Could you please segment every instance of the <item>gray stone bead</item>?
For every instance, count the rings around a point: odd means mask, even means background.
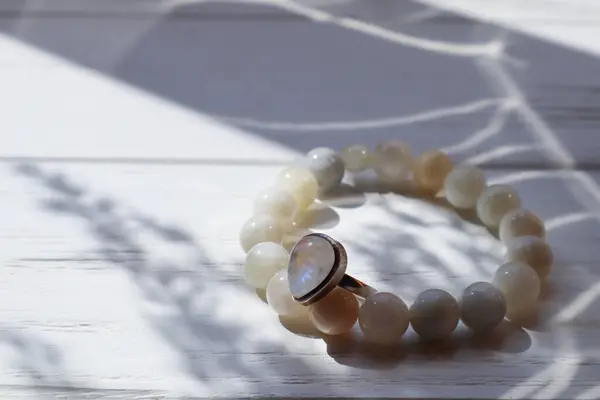
[[[306,165],[305,166],[311,171],[318,183],[320,192],[326,192],[339,186],[343,178],[345,170],[344,162],[339,154],[330,148],[320,147],[322,148],[315,148],[308,153],[305,161]]]
[[[411,326],[422,339],[429,340],[441,339],[451,335],[458,323],[460,316],[460,309],[458,304],[454,297],[445,291],[438,289],[428,289],[419,294],[419,295],[410,308],[411,320]]]
[[[465,325],[476,333],[482,333],[489,332],[496,328],[503,320],[506,314],[507,308],[506,300],[500,289],[488,282],[475,282],[467,287],[464,291],[459,303],[462,321]]]
[[[412,152],[409,146],[402,142],[397,140],[388,140],[377,145],[373,153],[373,166],[379,178],[390,183],[395,182],[402,181],[408,178],[413,166],[414,161]]]
[[[365,336],[366,340],[385,345],[392,344],[400,340],[402,336],[409,326],[409,311],[407,306],[403,300],[393,294],[385,292],[378,292],[366,298],[359,312],[359,324]]]

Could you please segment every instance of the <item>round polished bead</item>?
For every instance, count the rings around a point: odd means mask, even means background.
[[[372,158],[370,151],[366,146],[360,145],[352,145],[342,150],[340,154],[347,170],[353,172],[359,172],[364,170],[370,167]]]
[[[491,228],[497,227],[504,216],[509,212],[518,209],[521,204],[520,198],[517,192],[512,187],[504,185],[493,185],[486,188],[480,195],[477,202],[477,214],[480,220],[487,226]]]
[[[461,313],[461,319],[465,325],[476,333],[482,333],[489,332],[496,328],[503,320],[506,314],[507,306],[503,293],[495,286],[488,282],[475,282],[466,288],[459,302]]]
[[[289,256],[288,252],[281,245],[271,242],[263,242],[255,245],[247,253],[244,265],[244,274],[246,282],[251,286],[258,289],[265,289],[270,279],[279,271],[287,267]]]
[[[266,294],[267,302],[271,307],[279,316],[288,317],[297,317],[305,314],[308,312],[308,308],[295,301],[289,289],[289,285],[286,270],[282,270],[278,272],[270,279],[266,288]]]
[[[281,243],[283,239],[284,233],[281,222],[269,215],[257,215],[250,218],[242,227],[240,234],[240,242],[244,251],[247,252],[255,245],[262,242],[268,242]]]
[[[541,279],[547,277],[550,272],[553,261],[553,254],[550,245],[544,240],[536,236],[520,236],[510,241],[507,245],[507,250],[505,256],[505,261],[517,261],[527,265],[534,269]]]
[[[310,319],[318,330],[328,335],[338,335],[350,331],[358,319],[359,305],[357,299],[352,293],[340,288],[336,288],[322,299],[310,306],[309,315]]]
[[[412,169],[414,160],[411,149],[405,143],[394,140],[390,140],[377,145],[373,154],[373,166],[380,178],[389,181],[399,181],[407,179]]]
[[[508,262],[499,267],[495,273],[492,283],[501,290],[506,300],[507,306],[507,318],[513,320],[529,316],[535,309],[538,296],[539,296],[541,283],[539,278],[535,271],[530,267],[520,262]]]
[[[457,325],[460,317],[460,309],[457,302],[454,297],[445,291],[438,289],[428,289],[419,294],[419,295],[410,308],[411,324],[416,333],[422,338],[426,340],[434,340],[443,338],[449,336],[453,332]]]
[[[315,235],[307,235],[300,239],[292,249],[289,260],[288,271],[288,276],[291,292],[295,298],[299,298],[303,297],[311,292],[321,285],[330,274],[335,265],[336,259],[336,254],[331,243],[322,237]]]
[[[296,201],[290,192],[275,187],[271,187],[260,192],[257,197],[254,204],[254,214],[256,215],[265,214],[270,215],[278,219],[291,221],[295,214],[297,209]]]
[[[444,190],[446,198],[450,204],[459,209],[467,209],[475,207],[480,194],[485,189],[486,181],[483,171],[474,166],[464,165],[456,167],[448,174],[444,183]]]
[[[301,211],[307,209],[313,202],[317,196],[318,188],[318,184],[313,174],[307,168],[294,167],[290,167],[283,170],[278,176],[276,182],[278,187],[289,192],[295,198],[298,210]]]
[[[390,293],[384,292],[378,292],[368,297],[359,310],[359,324],[367,340],[381,344],[391,344],[398,341],[402,336],[409,326],[410,316],[408,308],[405,302],[398,297]]]
[[[444,183],[447,176],[453,168],[453,162],[447,154],[439,150],[430,150],[420,155],[415,161],[413,172],[413,178],[418,186],[431,192],[436,193],[443,188]]]
[[[529,210],[520,208],[509,212],[502,218],[499,227],[499,236],[503,243],[507,244],[514,238],[522,236],[534,236],[544,238],[546,233],[545,226],[542,220]]]
[[[307,167],[315,177],[318,183],[319,189],[322,192],[326,192],[339,186],[343,178],[345,170],[344,163],[340,155],[335,151],[329,148],[323,147],[312,149],[308,154],[305,161]]]

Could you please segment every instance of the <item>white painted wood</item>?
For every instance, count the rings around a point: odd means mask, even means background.
[[[105,158],[142,160],[152,158],[186,161],[196,160],[209,161],[235,160],[241,162],[263,160],[272,161],[289,159],[294,154],[286,149],[243,134],[240,130],[219,123],[206,116],[197,114],[157,97],[105,77],[92,70],[77,66],[19,42],[8,36],[0,36],[0,71],[0,85],[7,94],[2,100],[6,124],[11,127],[11,134],[4,137],[0,152],[1,157],[30,157]],[[45,127],[44,134],[39,134],[40,125]]]
[[[436,8],[441,8],[494,23],[532,35],[536,37],[598,56],[600,55],[600,46],[596,38],[600,36],[600,3],[592,0],[567,1],[559,0],[509,0],[489,1],[467,0],[417,0],[423,3],[428,4]]]
[[[582,94],[582,87],[593,86],[597,61],[520,38],[510,43],[527,54],[528,70],[493,62],[475,63],[489,47],[472,44],[474,25],[452,28],[438,22],[403,22],[389,30],[373,24],[378,12],[359,23],[346,19],[323,19],[342,8],[311,8],[316,3],[289,3],[255,19],[159,19],[151,12],[130,19],[108,13],[135,3],[61,3],[71,25],[56,20],[56,14],[3,20],[20,29],[4,29],[0,41],[0,109],[4,111],[0,144],[0,398],[50,398],[304,397],[367,396],[426,398],[598,398],[599,344],[598,273],[600,226],[597,121],[580,109],[594,104],[593,94]],[[403,137],[418,151],[431,146],[447,147],[457,159],[482,164],[491,183],[515,184],[525,204],[545,219],[557,261],[540,309],[540,323],[521,329],[507,325],[504,334],[490,341],[474,341],[461,329],[446,347],[423,346],[410,331],[402,348],[382,352],[364,345],[358,335],[337,340],[308,337],[306,327],[285,328],[258,296],[243,285],[238,230],[251,211],[253,196],[271,181],[282,165],[298,156],[306,147],[360,141],[370,144],[387,137]],[[489,278],[502,256],[502,247],[487,231],[422,200],[390,195],[355,193],[318,214],[319,230],[332,234],[348,247],[351,273],[382,290],[395,291],[409,303],[424,288],[439,287],[457,295],[472,281]],[[254,44],[244,76],[234,81],[217,69],[194,74],[206,53],[215,57],[214,66],[234,65],[244,37]],[[193,77],[240,95],[228,103],[202,98],[200,103],[186,102],[184,82],[193,83]],[[359,76],[373,88],[366,103],[343,89]],[[266,73],[264,97],[243,97],[260,72]],[[415,80],[405,91],[383,91],[393,79],[406,81]],[[278,68],[256,68],[273,51],[291,64],[272,59]],[[229,45],[221,54],[213,42],[200,40],[212,32]],[[460,48],[447,46],[446,36],[466,37],[472,40]],[[296,75],[297,85],[290,85],[277,71],[285,66]],[[514,107],[504,128],[500,105]],[[287,51],[276,42],[312,44]],[[554,69],[545,64],[566,57],[569,61]],[[28,6],[47,9],[50,3],[28,2]],[[329,79],[316,82],[313,72],[323,72]],[[176,43],[182,44],[180,52],[164,52]],[[246,115],[218,112],[239,108]],[[289,12],[308,18],[279,18]],[[205,51],[186,58],[200,44]],[[348,52],[331,53],[340,45]],[[81,15],[83,4],[93,7]],[[319,53],[321,64],[311,64]]]
[[[137,18],[70,18],[15,18],[15,26],[0,36],[1,85],[12,96],[5,98],[6,122],[15,133],[0,150],[10,156],[28,156],[96,158],[177,158],[182,162],[206,156],[216,160],[225,157],[257,161],[271,151],[260,138],[302,151],[307,151],[316,143],[336,147],[363,141],[371,143],[391,138],[404,138],[418,151],[433,147],[447,148],[458,158],[487,163],[555,167],[558,159],[547,154],[549,143],[533,135],[514,108],[496,70],[481,69],[472,61],[486,54],[503,32],[482,39],[475,32],[485,29],[475,23],[446,24],[438,22],[401,24],[395,31],[370,31],[369,24],[340,26],[335,22],[316,24],[298,19],[293,21],[255,18],[242,21],[233,17],[197,19],[141,17]],[[596,139],[594,106],[600,99],[591,83],[600,81],[600,73],[593,58],[525,38],[508,36],[507,54],[523,63],[516,69],[507,59],[500,65],[540,117],[550,122],[552,133],[580,165],[593,163],[600,149]],[[52,142],[39,142],[35,128],[43,123],[52,134]],[[268,158],[287,159],[293,155],[283,147]],[[239,147],[237,140],[244,132],[254,134],[242,141],[255,144]],[[448,37],[460,37],[459,45],[447,48]],[[310,18],[322,18],[322,11],[311,9]],[[253,49],[250,53],[236,51],[236,46]],[[33,97],[23,84],[40,94]],[[201,145],[208,137],[213,146]],[[352,46],[352,51],[335,51]],[[213,124],[215,117],[225,124]],[[301,43],[318,43],[307,47]]]
[[[257,183],[266,183],[278,170],[274,167],[243,167],[252,180],[239,180],[240,166],[182,166],[4,163],[1,176],[3,220],[0,244],[2,259],[0,312],[3,328],[0,364],[2,385],[63,385],[99,389],[153,390],[201,396],[290,395],[389,395],[426,397],[506,395],[510,390],[545,391],[545,377],[524,383],[535,374],[573,364],[574,371],[563,392],[573,393],[586,386],[596,367],[598,309],[586,307],[597,294],[594,266],[598,257],[595,244],[599,230],[597,218],[567,220],[584,212],[560,178],[544,177],[521,181],[512,171],[490,174],[496,181],[514,180],[526,204],[546,219],[557,259],[552,278],[552,295],[543,303],[542,314],[548,321],[542,331],[514,331],[498,349],[473,350],[474,343],[458,333],[452,355],[419,346],[411,333],[406,340],[406,356],[383,361],[368,360],[374,353],[339,342],[301,337],[286,331],[262,301],[244,286],[241,268],[243,256],[236,239],[237,229],[248,214]],[[332,210],[334,228],[323,230],[340,239],[348,248],[352,273],[384,290],[392,290],[410,301],[424,288],[441,287],[457,295],[470,282],[490,277],[501,256],[501,245],[484,230],[464,223],[445,211],[418,200],[372,194],[362,207]]]

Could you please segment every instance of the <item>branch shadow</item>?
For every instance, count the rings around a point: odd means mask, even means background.
[[[151,234],[160,240],[180,246],[184,246],[194,254],[193,265],[214,265],[218,271],[218,266],[207,256],[203,247],[191,233],[180,227],[170,225],[137,210],[130,210],[109,197],[98,197],[88,189],[74,182],[63,174],[50,172],[36,164],[21,164],[14,167],[15,173],[42,186],[47,190],[48,196],[39,200],[39,204],[42,209],[59,217],[76,218],[85,223],[97,246],[95,250],[105,261],[120,268],[128,274],[139,289],[148,305],[158,305],[171,310],[168,315],[147,313],[148,322],[178,353],[188,372],[199,382],[206,381],[209,386],[219,384],[213,382],[216,371],[245,378],[253,385],[253,392],[269,395],[274,388],[270,385],[271,380],[278,379],[291,367],[295,371],[308,371],[312,368],[300,358],[288,352],[284,346],[268,339],[261,340],[255,343],[248,343],[249,332],[246,325],[223,319],[213,310],[224,301],[220,290],[246,291],[239,279],[232,283],[225,280],[211,282],[220,287],[211,289],[201,272],[190,270],[189,266],[170,262],[153,260],[140,235]],[[291,362],[271,367],[266,364],[258,370],[244,358],[249,349],[256,355],[282,354]],[[201,356],[201,348],[223,349],[218,356],[208,358]],[[10,340],[16,345],[23,345],[14,336]],[[53,382],[53,384],[69,386],[69,382]],[[332,387],[330,395],[336,394]],[[58,371],[55,376],[62,377]]]
[[[97,245],[97,250],[105,260],[128,272],[149,303],[170,307],[177,311],[167,316],[148,315],[148,321],[180,355],[190,373],[199,381],[210,377],[215,368],[255,380],[253,390],[266,394],[270,393],[269,381],[285,374],[285,365],[277,365],[273,371],[257,371],[244,359],[247,329],[244,325],[220,320],[217,315],[207,318],[219,298],[206,291],[205,281],[191,272],[187,266],[152,260],[138,235],[150,233],[163,240],[193,250],[196,260],[194,264],[215,264],[204,253],[202,245],[185,229],[167,224],[137,210],[130,210],[108,197],[95,195],[63,174],[50,173],[35,164],[22,164],[15,167],[16,174],[44,186],[49,195],[40,199],[40,207],[58,216],[73,217],[85,222]],[[402,294],[407,299],[414,298],[417,289],[441,283],[435,277],[443,276],[442,286],[455,294],[475,277],[490,273],[488,269],[481,270],[481,260],[496,265],[500,262],[485,246],[478,247],[471,233],[477,228],[477,235],[492,236],[480,227],[453,213],[443,199],[428,197],[407,190],[390,192],[385,188],[379,190],[374,183],[364,196],[379,195],[382,199],[381,209],[390,224],[383,227],[373,222],[363,230],[375,239],[374,245],[349,238],[348,245],[370,265],[389,265],[393,267],[361,270],[390,291]],[[351,335],[340,337],[322,337],[305,321],[282,321],[283,327],[296,334],[325,341],[328,355],[338,363],[358,369],[389,370],[418,361],[443,362],[470,354],[476,358],[485,358],[492,354],[506,353],[515,354],[525,352],[531,346],[532,340],[527,330],[507,322],[489,337],[473,337],[463,327],[446,342],[422,343],[411,330],[400,345],[386,349],[366,343],[356,329]],[[476,271],[456,267],[450,259],[439,256],[440,242],[428,248],[427,238],[442,237],[459,253],[466,254],[467,260],[477,260]],[[283,354],[295,370],[312,371],[312,367],[301,357],[290,354],[282,345],[269,341],[254,344],[253,351],[257,354]],[[567,301],[574,292],[570,289],[563,293],[555,286],[543,301],[556,307],[556,296]],[[207,346],[227,348],[218,358],[209,360],[198,355],[198,349]],[[544,212],[562,211],[564,202],[557,199]],[[335,209],[317,207],[314,213],[337,216]],[[435,270],[430,282],[422,269],[424,265]],[[402,202],[400,208],[388,199],[388,193]],[[561,223],[550,226],[562,229],[578,227]],[[529,191],[540,191],[539,187],[528,181]],[[403,264],[403,269],[394,271],[393,265]],[[415,208],[411,202],[417,202],[426,208]],[[430,219],[436,214],[442,215],[436,220]],[[233,288],[244,291],[234,283]]]
[[[16,329],[3,325],[0,329],[0,344],[8,346],[13,357],[7,357],[11,362],[11,366],[15,371],[12,376],[25,381],[32,387],[34,392],[43,387],[56,387],[58,386],[67,387],[72,385],[69,379],[69,374],[64,367],[63,356],[58,347],[36,335],[28,332],[22,329]]]

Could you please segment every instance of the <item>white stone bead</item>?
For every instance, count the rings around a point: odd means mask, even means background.
[[[544,240],[536,236],[520,236],[510,241],[507,245],[507,250],[505,256],[505,261],[517,261],[527,265],[534,269],[542,280],[549,275],[553,261],[553,254],[550,245]]]
[[[262,242],[268,242],[281,243],[284,235],[284,230],[280,221],[269,215],[257,215],[250,218],[242,227],[240,234],[240,242],[244,251],[247,252],[255,245]]]
[[[460,316],[460,309],[457,302],[451,294],[439,289],[428,289],[419,294],[419,295],[410,308],[411,321],[411,325],[417,334],[422,338],[426,340],[435,340],[444,338],[451,335],[458,323]]]
[[[265,289],[270,279],[279,271],[286,268],[288,264],[289,256],[288,252],[281,245],[270,242],[263,242],[255,245],[247,253],[244,265],[244,276],[247,284],[258,289]]]
[[[409,325],[410,315],[407,305],[402,299],[390,293],[384,292],[378,292],[368,297],[359,310],[359,324],[367,340],[381,344],[391,344],[399,341]]]
[[[266,290],[266,295],[267,301],[271,307],[279,316],[288,317],[297,317],[308,313],[308,308],[295,301],[289,289],[289,285],[286,270],[281,270],[272,277],[268,283]]]
[[[318,190],[318,184],[313,174],[307,168],[293,167],[289,167],[280,172],[276,180],[277,186],[284,190],[288,191],[295,198],[298,210],[298,211],[302,211],[308,208],[316,198]]]
[[[304,161],[307,167],[314,176],[318,183],[319,191],[323,193],[331,190],[339,186],[344,176],[345,168],[342,158],[337,152],[329,148],[323,147],[316,148],[307,153],[307,157]]]
[[[308,294],[315,289],[328,277],[334,266],[336,258],[334,249],[330,242],[323,238],[315,235],[309,235],[300,239],[293,248],[290,254],[288,270],[288,277],[290,285],[290,290],[294,297],[300,298]]]
[[[506,314],[507,306],[504,296],[500,289],[488,282],[475,282],[467,287],[464,291],[459,303],[461,311],[461,318],[464,324],[476,333],[482,333],[489,332],[496,328],[503,320]]]
[[[543,239],[545,237],[546,231],[543,221],[532,212],[526,209],[521,208],[512,211],[506,214],[502,219],[499,226],[499,236],[503,243],[507,244],[514,238],[522,236],[536,236]]]
[[[270,215],[280,220],[291,221],[295,215],[297,208],[296,200],[295,199],[290,192],[276,187],[271,187],[261,191],[256,198],[254,205],[254,214],[256,215],[265,214]]]
[[[353,172],[359,172],[365,170],[371,166],[372,157],[370,151],[366,146],[360,145],[351,145],[342,150],[340,154],[347,170]]]
[[[486,188],[480,195],[477,202],[477,214],[480,220],[487,226],[491,228],[497,227],[504,216],[509,212],[518,209],[522,203],[516,190],[509,186],[503,185],[493,185]]]
[[[410,147],[401,141],[391,140],[380,144],[374,149],[373,156],[373,167],[381,179],[392,182],[404,180],[408,178],[412,169],[414,160]]]
[[[444,183],[444,190],[446,198],[450,204],[459,209],[467,209],[475,207],[480,194],[485,189],[486,181],[484,173],[478,167],[466,165],[462,165],[454,168],[448,175]]]
[[[338,335],[350,331],[358,319],[359,305],[355,296],[349,292],[338,287],[316,303],[310,306],[309,315],[310,319],[318,330],[328,335]]]
[[[492,283],[502,291],[506,300],[507,306],[507,311],[506,315],[508,319],[517,320],[528,316],[534,311],[536,307],[541,285],[539,277],[531,267],[519,262],[508,262],[499,267],[494,276]]]
[[[418,186],[433,193],[437,193],[442,189],[447,176],[453,168],[453,163],[449,156],[444,152],[440,150],[430,150],[420,155],[415,161],[413,172],[413,179]]]

